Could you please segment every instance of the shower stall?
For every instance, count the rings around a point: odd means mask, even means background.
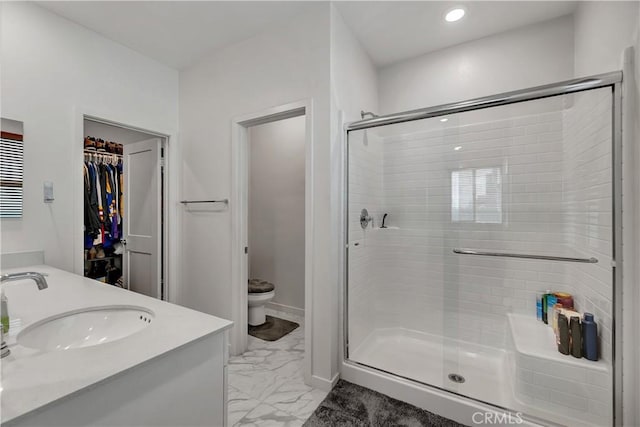
[[[620,71],[452,104],[367,119],[346,125],[345,215],[344,364],[347,379],[358,377],[369,386],[411,397],[412,403],[428,402],[418,397],[422,391],[433,397],[493,410],[536,423],[568,425],[612,425],[620,414],[621,342],[617,340],[614,326],[621,309],[621,116]],[[537,318],[536,299],[550,291],[571,294],[576,312],[593,314],[598,325],[598,361],[560,353],[554,329]]]

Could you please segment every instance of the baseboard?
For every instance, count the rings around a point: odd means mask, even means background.
[[[310,386],[318,389],[323,391],[330,392],[337,383],[340,377],[339,373],[336,373],[330,380],[316,376],[315,375],[311,376]]]
[[[285,305],[273,302],[266,303],[266,308],[276,311],[278,311],[286,313],[304,318],[305,314],[305,310],[296,307]]]

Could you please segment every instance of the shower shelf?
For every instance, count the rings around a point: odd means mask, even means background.
[[[514,258],[531,259],[542,260],[559,261],[583,263],[597,263],[599,260],[593,257],[589,258],[563,257],[559,256],[536,255],[530,254],[509,253],[497,252],[482,251],[471,249],[457,248],[452,251],[457,254],[466,255],[486,256],[497,257],[505,257]]]
[[[584,358],[574,358],[573,356],[561,354],[557,349],[555,335],[551,327],[537,320],[533,317],[510,313],[508,316],[508,321],[514,350],[519,355],[528,356],[530,361],[538,361],[540,365],[538,368],[544,372],[544,363],[550,361],[558,363],[562,365],[578,367],[593,371],[605,372],[609,372],[607,362],[603,359],[596,361],[591,361]]]

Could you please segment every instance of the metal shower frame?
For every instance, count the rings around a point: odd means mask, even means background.
[[[623,346],[621,329],[617,323],[622,320],[622,294],[623,290],[622,265],[622,104],[622,87],[623,75],[622,70],[581,78],[468,100],[370,118],[349,123],[344,126],[344,168],[343,231],[344,257],[342,298],[343,334],[343,358],[344,362],[412,381],[425,386],[476,401],[478,400],[449,390],[353,361],[349,359],[348,327],[349,323],[348,306],[349,216],[349,132],[447,115],[518,103],[602,88],[610,88],[612,95],[612,257],[613,303],[612,333],[613,345],[613,414],[612,425],[622,425],[622,367]],[[512,412],[511,408],[502,408],[496,405],[489,405]]]

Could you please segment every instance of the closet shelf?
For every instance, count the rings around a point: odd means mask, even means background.
[[[121,258],[122,255],[118,255],[114,256],[109,256],[102,258],[87,259],[84,261],[89,262],[103,261],[113,259],[117,259]]]

